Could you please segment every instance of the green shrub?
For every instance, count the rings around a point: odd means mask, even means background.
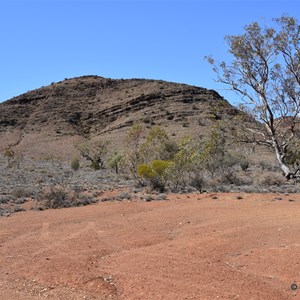
[[[89,141],[85,143],[76,144],[75,146],[79,152],[82,157],[83,157],[91,163],[90,167],[95,170],[99,170],[104,167],[104,163],[106,154],[107,154],[108,142],[104,141],[97,141],[91,142],[93,141]]]
[[[56,209],[57,208],[70,207],[71,205],[70,201],[68,198],[68,193],[66,189],[65,188],[58,185],[54,185],[56,186],[52,186],[49,191],[44,194],[44,196],[45,204],[44,202],[45,208],[52,208]]]
[[[155,160],[150,164],[145,164],[145,163],[138,166],[138,175],[142,178],[143,178],[151,185],[153,189],[156,189],[160,191],[164,191],[165,189],[170,176],[169,174],[169,170],[173,162],[161,160]]]
[[[79,157],[74,157],[71,162],[71,168],[74,172],[75,171],[79,170],[80,166],[80,162],[78,158]]]
[[[109,166],[110,167],[115,170],[116,174],[120,173],[119,172],[119,166],[121,162],[124,158],[125,157],[121,154],[117,152],[116,152],[108,159],[107,163]]]
[[[240,162],[240,166],[243,171],[246,172],[249,168],[250,164],[248,160],[244,159],[243,158]]]
[[[11,148],[7,148],[3,150],[3,155],[7,160],[7,167],[11,168],[12,167],[18,167],[19,169],[19,164],[22,157],[22,155],[16,155],[16,154]]]

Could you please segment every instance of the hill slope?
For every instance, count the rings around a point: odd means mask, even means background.
[[[134,123],[139,122],[149,128],[153,125],[160,125],[171,135],[179,137],[185,135],[201,136],[219,119],[233,120],[239,111],[233,107],[215,91],[188,85],[155,80],[136,79],[122,80],[116,80],[95,76],[84,76],[65,80],[25,93],[0,104],[0,139],[2,148],[10,145],[24,153],[30,153],[34,155],[43,155],[47,153],[59,151],[62,155],[69,154],[73,151],[73,142],[82,138],[94,139],[99,137],[110,140],[114,148],[119,149],[122,145],[122,140],[125,133]]]

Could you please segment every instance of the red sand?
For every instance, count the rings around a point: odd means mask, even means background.
[[[140,201],[105,202],[85,207],[55,210],[22,212],[0,219],[0,299],[122,299],[168,299],[172,300],[195,299],[300,299],[299,290],[291,290],[291,284],[296,283],[300,286],[300,195],[254,194],[231,194],[169,195],[167,201],[144,202]]]

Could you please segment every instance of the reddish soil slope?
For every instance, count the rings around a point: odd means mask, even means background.
[[[0,219],[0,299],[12,300],[23,299],[176,299],[300,299],[299,291],[290,289],[293,283],[300,284],[300,195],[252,194],[204,194],[202,195],[169,195],[167,201],[145,202],[139,201],[107,202],[85,207],[37,212],[23,212]]]

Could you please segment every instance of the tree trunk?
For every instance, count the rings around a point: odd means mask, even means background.
[[[274,148],[277,160],[278,160],[280,168],[282,171],[285,177],[289,180],[295,174],[293,173],[292,173],[290,169],[286,164],[284,160],[285,155],[282,153],[278,145],[276,144],[274,144]]]

